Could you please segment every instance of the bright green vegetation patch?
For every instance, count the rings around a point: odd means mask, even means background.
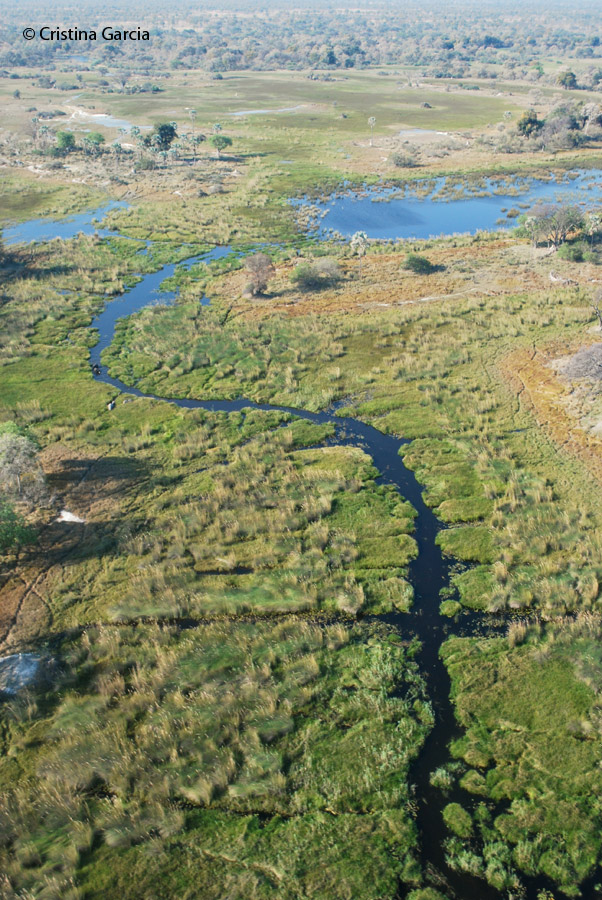
[[[7,222],[20,222],[32,218],[40,218],[44,217],[61,218],[99,206],[108,201],[104,192],[70,182],[66,184],[47,183],[43,184],[29,179],[3,174],[2,183],[2,200],[0,216],[3,224]]]
[[[450,441],[439,441],[419,438],[403,449],[404,463],[415,472],[418,480],[427,485],[423,495],[426,503],[435,509],[436,515],[444,521],[452,523],[461,521],[466,522],[483,519],[491,515],[493,508],[493,501],[485,496],[483,481],[468,448]]]
[[[408,533],[412,526],[411,509],[388,490],[375,485],[369,458],[354,448],[328,447],[312,450],[287,450],[295,441],[295,426],[249,437],[242,443],[232,442],[208,420],[173,441],[174,476],[165,465],[162,477],[170,482],[170,493],[146,507],[147,526],[143,534],[134,534],[110,560],[106,559],[93,592],[101,589],[113,617],[124,620],[141,617],[208,616],[257,611],[273,613],[327,609],[353,614],[362,609],[387,609],[408,604],[408,586],[403,576],[409,560],[415,555],[415,543]],[[374,534],[382,530],[384,536],[376,559],[370,557],[375,548]],[[317,443],[330,429],[314,426],[313,437]],[[359,528],[348,518],[349,507],[358,510]],[[380,571],[367,576],[364,570],[375,567]],[[63,586],[69,597],[76,587]],[[306,425],[302,434],[311,438]]]
[[[443,817],[447,826],[453,833],[462,838],[469,838],[473,833],[472,822],[470,814],[459,804],[454,802],[446,805],[443,811]]]
[[[440,532],[437,536],[436,541],[447,555],[458,557],[465,560],[474,561],[485,563],[493,561],[492,535],[488,529],[482,526],[459,526]]]
[[[494,589],[495,581],[488,566],[476,566],[454,577],[454,584],[457,589],[462,605],[471,609],[484,610],[488,609],[488,602]]]
[[[52,671],[56,683],[34,697],[11,701],[2,707],[1,811],[4,839],[0,855],[2,869],[13,890],[41,898],[50,883],[55,893],[65,897],[78,884],[83,898],[154,895],[196,897],[325,897],[337,886],[338,896],[395,898],[399,879],[409,885],[419,880],[407,771],[433,721],[413,656],[416,648],[381,627],[310,624],[294,617],[275,623],[215,623],[181,631],[157,626],[91,628],[54,650],[60,664]],[[190,885],[191,865],[195,869],[194,894]]]
[[[324,408],[335,395],[337,377],[334,363],[344,350],[322,327],[322,321],[304,317],[296,320],[293,328],[289,321],[270,319],[255,323],[235,321],[231,326],[224,324],[224,311],[218,305],[202,308],[196,300],[170,308],[152,307],[118,324],[114,341],[102,357],[112,372],[127,383],[140,379],[138,386],[145,391],[167,396],[235,399],[242,395],[254,400],[269,398],[270,402],[287,405],[294,399],[293,405],[315,410]],[[312,369],[317,355],[326,369],[321,379],[321,388],[317,391]]]
[[[599,711],[602,682],[601,630],[599,619],[587,615],[563,624],[548,627],[545,632],[519,624],[510,627],[509,640],[451,639],[441,649],[452,680],[452,693],[458,718],[466,734],[452,745],[452,753],[464,762],[462,786],[485,801],[478,806],[469,829],[470,815],[451,803],[443,813],[449,828],[461,839],[469,838],[473,826],[479,837],[477,844],[450,839],[447,850],[452,866],[470,868],[500,889],[511,887],[520,871],[530,875],[545,874],[570,896],[578,896],[578,884],[593,871],[602,850],[602,811],[596,799],[602,790],[602,776],[599,765],[602,743]]]

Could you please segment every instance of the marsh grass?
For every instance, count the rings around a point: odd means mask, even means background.
[[[516,623],[509,628],[508,641],[452,639],[443,646],[443,656],[450,673],[457,715],[467,734],[453,744],[452,753],[466,764],[462,787],[485,800],[491,810],[500,801],[507,803],[502,813],[485,814],[477,821],[482,846],[450,843],[449,852],[454,865],[461,868],[463,855],[470,851],[483,874],[495,887],[509,887],[520,871],[549,876],[568,896],[578,896],[578,884],[594,869],[600,850],[600,807],[590,799],[598,794],[601,725],[598,709],[602,680],[598,643],[601,635],[599,615],[584,614],[544,626],[540,623]],[[460,829],[451,812],[446,819],[451,829],[463,839],[469,837],[468,827]]]
[[[327,834],[338,850],[322,858],[323,875],[353,886],[354,896],[372,897],[376,877],[380,894],[393,897],[397,877],[415,883],[414,830],[408,810],[407,769],[432,721],[413,657],[414,650],[383,629],[363,626],[317,625],[293,617],[275,624],[228,622],[182,631],[154,626],[93,628],[61,645],[61,683],[41,698],[34,713],[23,698],[4,708],[3,800],[0,809],[4,838],[0,853],[8,887],[42,897],[48,879],[57,878],[56,893],[84,882],[86,896],[101,896],[119,884],[126,897],[139,896],[140,883],[122,884],[131,859],[148,859],[155,881],[168,890],[174,874],[167,862],[175,836],[182,847],[193,841],[199,854],[233,856],[245,867],[266,867],[286,874],[287,892],[303,889],[310,896],[321,896],[320,880],[315,884],[294,847],[296,834],[308,852],[319,849]],[[247,820],[258,837],[240,844],[237,824]],[[375,854],[369,866],[360,861],[367,841],[374,842]],[[11,782],[17,748],[21,775],[17,788]],[[107,849],[112,851],[112,873],[105,869]],[[223,824],[215,830],[207,827],[212,820]],[[260,827],[257,815],[270,822]]]

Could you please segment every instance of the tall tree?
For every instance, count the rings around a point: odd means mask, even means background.
[[[35,443],[16,429],[0,431],[0,488],[6,497],[28,502],[33,504],[41,501],[46,495],[46,487],[44,474],[37,457],[37,447]]]
[[[370,146],[374,145],[373,144],[373,131],[376,123],[376,119],[373,115],[368,119],[368,123],[370,127],[371,131],[370,142]]]
[[[245,262],[245,266],[250,275],[249,290],[254,295],[262,294],[266,289],[270,278],[274,273],[274,267],[271,258],[263,253],[256,253],[246,258]]]
[[[350,246],[352,250],[359,258],[359,272],[358,276],[361,280],[362,258],[365,255],[368,243],[368,237],[365,231],[357,231],[352,237],[350,241]]]
[[[224,135],[220,134],[214,134],[211,140],[212,145],[216,148],[217,156],[218,159],[221,158],[221,152],[228,147],[232,145],[232,139]]]

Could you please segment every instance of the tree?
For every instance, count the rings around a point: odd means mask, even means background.
[[[559,74],[556,80],[559,85],[568,90],[578,89],[578,85],[575,73],[569,70],[568,70]]]
[[[590,300],[590,304],[598,319],[600,329],[602,332],[602,313],[600,309],[600,305],[602,302],[602,290],[598,289],[594,295],[594,297]]]
[[[159,124],[155,124],[151,135],[144,139],[147,146],[154,146],[160,153],[166,153],[177,136],[177,131],[176,126],[172,123],[163,123]]]
[[[3,428],[0,432],[0,489],[4,496],[32,503],[37,503],[46,497],[46,489],[44,473],[37,458],[37,448],[34,442],[23,434],[11,423]]]
[[[539,119],[537,113],[534,109],[529,109],[523,113],[517,123],[517,131],[527,137],[529,137],[543,128],[544,122]]]
[[[567,238],[570,232],[583,227],[583,214],[579,208],[571,205],[546,204],[536,206],[527,218],[536,220],[530,225],[535,234],[551,243],[554,248],[558,248]]]
[[[269,280],[273,275],[275,270],[270,257],[263,253],[256,253],[246,258],[245,262],[245,266],[250,275],[249,290],[253,296],[264,293],[267,287]]]
[[[101,145],[104,144],[105,140],[104,136],[98,132],[90,132],[84,137],[83,141],[84,151],[93,155],[99,155]]]
[[[371,131],[370,142],[370,146],[374,145],[373,144],[373,130],[375,126],[376,122],[376,117],[372,116],[368,119],[368,123],[370,127]]]
[[[220,159],[221,157],[221,152],[232,145],[232,139],[226,136],[219,134],[214,134],[211,140],[212,145],[216,148],[217,158]]]
[[[602,109],[598,103],[592,102],[584,105],[582,112],[584,123],[583,132],[587,135],[592,124],[600,125],[602,118]]]
[[[15,90],[13,93],[13,97],[16,99],[20,99],[21,95],[20,90]]]
[[[350,244],[351,250],[359,257],[359,272],[358,277],[361,278],[362,257],[365,255],[368,243],[368,237],[365,231],[358,231],[351,237]]]
[[[192,134],[191,139],[191,143],[193,151],[193,159],[196,160],[196,151],[197,143],[195,139],[194,127],[197,114],[197,110],[193,108],[189,108],[188,111],[191,122]]]
[[[131,77],[131,72],[127,71],[123,71],[119,73],[118,78],[121,88],[121,93],[125,92],[125,88],[128,82]]]
[[[27,526],[22,516],[17,513],[9,502],[4,497],[0,496],[0,552],[16,547],[22,544],[31,542],[34,538],[34,533],[32,529]]]
[[[588,211],[585,218],[585,229],[590,238],[590,244],[593,249],[594,239],[595,235],[599,233],[602,228],[602,216],[600,213],[593,211]]]
[[[66,131],[58,131],[56,135],[57,143],[57,149],[64,154],[71,152],[75,147],[75,136],[72,132]]]

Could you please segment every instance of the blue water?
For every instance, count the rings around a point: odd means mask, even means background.
[[[103,349],[109,345],[114,334],[116,322],[121,318],[126,317],[152,304],[173,305],[178,295],[177,291],[160,290],[160,283],[173,276],[177,268],[187,269],[199,262],[207,263],[226,256],[233,251],[229,246],[218,246],[205,253],[187,259],[182,262],[164,265],[160,270],[143,276],[142,280],[124,294],[107,302],[102,312],[92,320],[91,327],[98,330],[98,342],[90,353],[91,364],[100,366],[100,356]],[[200,300],[200,305],[209,305],[210,299],[204,295]]]
[[[128,204],[124,202],[112,201],[104,206],[79,214],[70,217],[61,221],[57,221],[50,219],[33,219],[17,225],[5,228],[2,235],[3,243],[7,245],[22,243],[49,241],[55,238],[70,239],[79,233],[90,234],[97,233],[103,236],[108,236],[111,232],[99,228],[94,222],[100,222],[111,210],[119,208],[127,208]]]
[[[372,239],[424,239],[437,236],[512,228],[516,223],[516,218],[508,218],[503,210],[518,209],[520,214],[539,202],[569,202],[588,207],[602,202],[602,173],[596,170],[580,170],[565,178],[544,180],[528,179],[488,180],[480,185],[478,192],[497,192],[490,196],[475,196],[468,193],[456,199],[445,200],[437,195],[445,185],[445,178],[433,179],[431,192],[418,196],[410,185],[402,197],[398,187],[378,187],[338,192],[321,201],[313,201],[306,198],[290,201],[297,207],[317,207],[320,214],[314,223],[316,235],[325,239],[331,237],[334,230],[346,238],[358,231],[363,231]],[[449,183],[456,184],[457,180],[451,179]]]

